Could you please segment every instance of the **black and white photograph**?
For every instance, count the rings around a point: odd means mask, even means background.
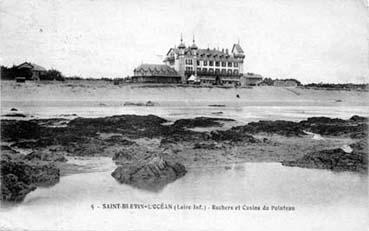
[[[264,231],[365,231],[369,229],[368,158],[369,81],[369,2],[364,0],[44,0],[0,0],[0,73],[1,99],[0,126],[1,130],[0,167],[0,230],[9,231],[157,231],[229,231],[237,230]]]

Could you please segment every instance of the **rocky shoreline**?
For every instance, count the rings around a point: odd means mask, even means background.
[[[363,173],[367,173],[367,155],[368,119],[364,117],[354,116],[347,120],[322,117],[313,117],[297,122],[279,120],[254,122],[224,130],[218,129],[224,124],[235,120],[224,118],[199,117],[191,119],[180,119],[169,125],[167,120],[153,115],[142,116],[134,115],[119,115],[102,118],[48,119],[16,120],[1,120],[2,157],[1,164],[2,200],[13,201],[22,201],[26,195],[37,187],[55,185],[59,180],[61,173],[68,164],[66,156],[111,157],[118,167],[111,174],[118,182],[153,191],[159,191],[167,184],[185,175],[187,167],[210,165],[215,166],[241,162],[258,161],[280,162],[286,166],[292,166],[328,169],[335,171],[349,171]],[[320,134],[325,140],[313,140],[308,133]],[[215,128],[215,130],[197,132],[190,128]],[[351,153],[339,148],[346,144],[352,148]],[[26,150],[26,155],[18,150]]]
[[[345,171],[359,172],[367,175],[368,169],[368,142],[366,138],[355,143],[348,146],[348,150],[341,148],[330,149],[313,152],[307,154],[301,158],[291,161],[282,161],[282,165],[294,167],[312,168],[323,169],[327,169],[338,172]]]

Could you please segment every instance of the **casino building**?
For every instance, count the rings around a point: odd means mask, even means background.
[[[239,43],[233,45],[231,52],[227,49],[201,49],[196,46],[194,38],[192,45],[186,47],[181,36],[179,47],[170,48],[166,55],[164,62],[167,65],[176,70],[183,83],[186,83],[189,78],[195,77],[202,84],[240,85],[240,78],[243,73],[243,67],[245,56],[244,52]]]

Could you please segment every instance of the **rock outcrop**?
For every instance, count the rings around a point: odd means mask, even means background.
[[[350,171],[363,173],[367,173],[368,169],[368,140],[364,139],[360,141],[351,145],[350,146],[351,150],[349,151],[341,148],[325,150],[314,152],[307,154],[301,158],[296,160],[288,161],[282,161],[282,164],[286,166],[293,166],[306,168],[310,168],[327,169],[335,171]]]
[[[1,196],[2,200],[19,202],[23,200],[27,194],[36,189],[37,186],[50,186],[54,185],[59,182],[60,177],[60,173],[58,168],[54,164],[46,162],[33,162],[25,160],[17,159],[12,159],[7,155],[4,159],[2,156],[1,165]]]
[[[347,120],[340,119],[336,118],[320,117],[313,117],[303,121],[299,123],[302,128],[307,131],[322,135],[323,136],[333,136],[350,137],[355,139],[360,138],[364,138],[368,136],[368,118],[355,115]]]
[[[160,156],[152,156],[148,158],[140,161],[135,164],[128,165],[124,165],[120,166],[113,171],[112,175],[118,182],[131,185],[135,187],[147,190],[154,191],[159,191],[163,188],[168,184],[185,175],[186,171],[185,167],[181,164],[169,161]]]
[[[180,119],[174,122],[173,127],[186,128],[205,127],[219,127],[223,125],[219,122],[231,121],[235,121],[233,119],[221,118],[201,117],[195,117],[197,118],[189,119]]]
[[[43,161],[60,162],[66,162],[67,160],[64,155],[60,154],[62,153],[52,152],[39,152],[35,151],[28,154],[23,158],[30,161],[38,160],[39,161]]]
[[[357,138],[363,138],[368,136],[368,118],[362,117],[356,115],[351,118],[347,120],[340,119],[336,118],[320,117],[312,117],[305,120],[299,122],[287,121],[283,120],[269,121],[261,121],[248,123],[247,125],[234,127],[229,130],[239,134],[249,133],[247,134],[259,134],[257,133],[275,134],[290,137],[297,137],[307,135],[305,131],[314,133],[319,134],[323,136],[335,136]]]
[[[250,135],[246,132],[240,131],[235,129],[232,129],[223,131],[221,130],[213,131],[210,133],[211,137],[211,139],[219,142],[222,141],[228,141],[238,143],[236,142],[251,143],[256,143],[260,141],[251,135]]]

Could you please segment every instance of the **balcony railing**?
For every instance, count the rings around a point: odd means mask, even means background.
[[[197,75],[200,76],[214,76],[231,77],[240,77],[243,75],[239,73],[236,74],[234,73],[231,74],[229,73],[217,72],[200,71],[199,71],[197,71]],[[186,75],[190,75],[195,74],[195,71],[191,70],[193,71],[186,70],[185,73]]]

